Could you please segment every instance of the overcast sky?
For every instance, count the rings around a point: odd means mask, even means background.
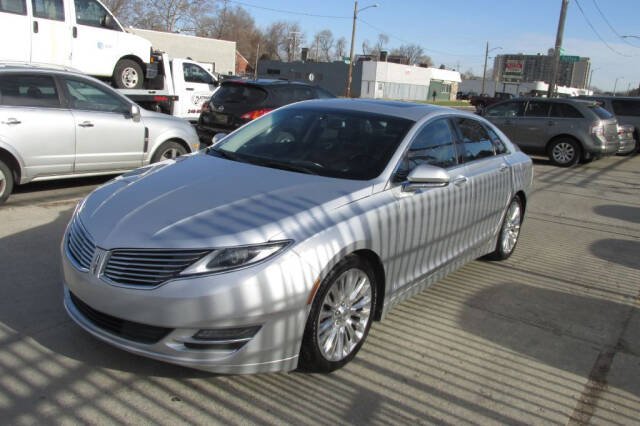
[[[358,16],[367,23],[359,22],[356,33],[355,51],[360,54],[362,40],[375,41],[381,29],[390,36],[389,48],[407,42],[421,44],[437,65],[442,63],[451,68],[459,67],[463,71],[472,68],[475,73],[481,75],[484,58],[485,41],[489,41],[490,47],[503,47],[491,53],[546,53],[554,44],[560,9],[561,0],[384,0],[364,1],[360,0],[359,9],[378,2],[379,7],[365,10]],[[620,77],[617,90],[626,90],[627,86],[638,87],[640,80],[640,39],[621,39],[615,34],[640,36],[640,0],[570,0],[563,44],[566,54],[591,57],[594,84],[604,90],[612,90],[616,77]],[[268,0],[243,0],[238,2],[252,14],[259,26],[263,27],[274,21],[283,19],[297,21],[301,24],[309,41],[315,32],[327,28],[331,29],[336,38],[343,36],[350,42],[354,2],[350,0]],[[249,5],[313,14],[339,16],[344,18],[326,18],[297,15],[255,8]],[[590,27],[578,8],[578,3],[604,41],[600,40]],[[613,30],[608,25],[598,11],[597,4]]]

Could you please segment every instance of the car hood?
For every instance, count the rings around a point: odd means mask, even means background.
[[[79,218],[98,246],[106,249],[123,248],[207,248],[262,243],[276,236],[281,239],[305,229],[305,233],[317,233],[323,222],[337,208],[371,194],[371,182],[337,179],[262,167],[215,157],[201,153],[161,163],[128,173],[107,183],[90,194],[79,208]]]

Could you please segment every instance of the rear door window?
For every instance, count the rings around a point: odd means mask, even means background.
[[[34,17],[53,20],[61,21],[65,21],[64,13],[64,9],[63,0],[32,0],[33,13]]]
[[[508,149],[500,137],[497,135],[495,131],[488,126],[485,125],[485,128],[494,146],[495,151],[496,155],[499,155],[508,153]]]
[[[24,75],[26,74],[14,75],[9,74],[0,76],[0,104],[10,106],[37,107],[46,107],[51,108],[60,107],[60,101],[55,83],[52,76],[42,75]]]
[[[524,102],[505,102],[489,107],[486,111],[485,116],[490,117],[518,117],[523,115],[524,106]]]
[[[26,15],[26,0],[0,0],[0,11],[5,12],[23,15]]]
[[[538,101],[529,101],[525,113],[525,117],[548,117],[550,107],[550,103],[546,102]]]
[[[311,87],[304,86],[294,87],[294,96],[295,102],[313,99],[315,99],[315,90]]]
[[[331,93],[321,88],[317,87],[315,89],[317,98],[321,99],[330,98],[335,98],[335,96]]]
[[[640,116],[640,101],[632,100],[612,100],[611,103],[612,103],[613,111],[615,115],[628,116]]]
[[[211,100],[213,104],[219,105],[232,103],[237,104],[256,105],[261,103],[266,99],[267,95],[266,91],[257,87],[241,83],[228,83],[222,85],[213,95]]]
[[[280,87],[275,87],[270,90],[272,98],[274,104],[280,106],[286,105],[291,103],[299,101],[301,99],[297,99],[293,88],[288,86],[282,86]]]
[[[576,108],[571,105],[564,103],[553,103],[551,106],[550,116],[554,118],[583,118],[583,115]]]
[[[477,120],[465,118],[457,118],[455,119],[462,141],[462,150],[463,158],[465,162],[471,162],[482,158],[494,156],[495,152],[493,144],[487,131],[483,125]]]

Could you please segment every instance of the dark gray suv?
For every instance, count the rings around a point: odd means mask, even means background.
[[[617,121],[613,115],[593,101],[551,98],[519,98],[489,106],[482,115],[498,127],[525,152],[548,155],[554,165],[566,167],[573,165],[580,161],[587,161],[607,155],[614,155],[618,148]]]

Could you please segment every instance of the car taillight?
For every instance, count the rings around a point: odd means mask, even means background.
[[[209,103],[210,102],[206,101],[202,104],[201,111],[202,112],[203,112],[207,110],[208,108]]]
[[[600,124],[595,124],[590,126],[590,133],[602,142],[606,142],[604,127],[604,125]]]
[[[274,109],[262,109],[258,110],[254,110],[241,115],[240,119],[251,120],[258,118],[267,113],[273,110]]]

